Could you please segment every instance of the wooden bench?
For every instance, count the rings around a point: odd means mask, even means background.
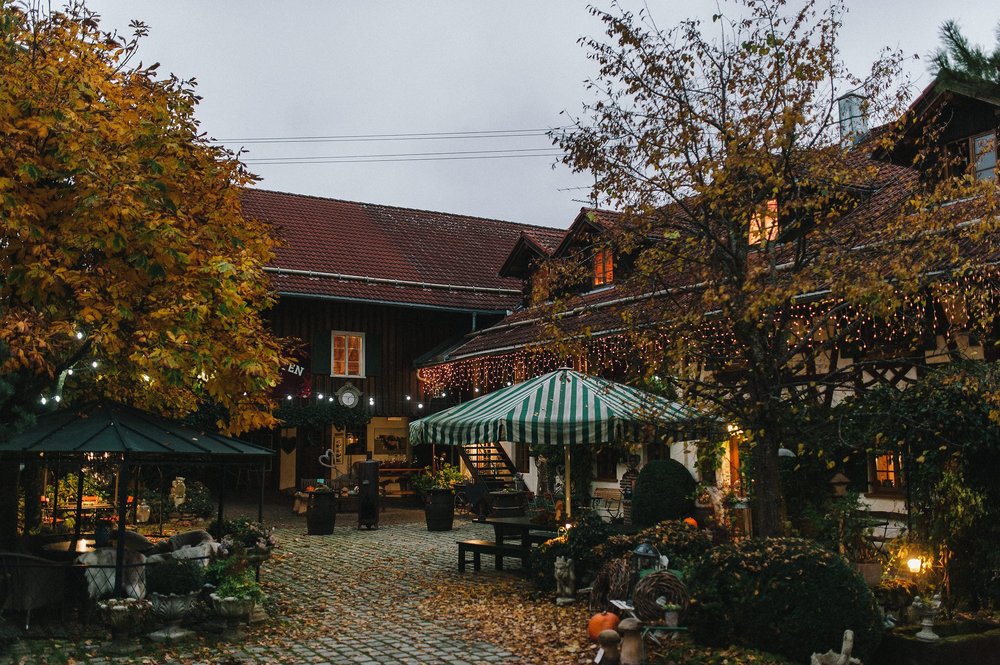
[[[525,571],[530,570],[530,554],[526,554],[520,546],[500,544],[493,541],[474,539],[473,540],[457,541],[459,555],[458,566],[459,572],[464,572],[467,562],[467,554],[471,553],[473,566],[475,571],[481,570],[481,554],[488,554],[494,556],[496,570],[503,570],[503,561],[504,557],[521,559],[522,567]]]
[[[594,488],[591,500],[591,508],[596,512],[606,514],[611,521],[617,520],[622,517],[622,493],[620,489],[614,488]]]

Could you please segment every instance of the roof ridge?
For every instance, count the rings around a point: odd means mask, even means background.
[[[256,187],[243,187],[243,191],[277,194],[285,196],[331,202],[352,204],[360,206],[431,214],[479,221],[496,222],[512,225],[518,227],[556,231],[566,231],[557,227],[544,226],[539,224],[532,224],[490,217],[486,217],[434,210],[352,200],[332,197],[283,191]]]

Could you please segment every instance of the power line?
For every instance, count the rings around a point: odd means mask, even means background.
[[[301,161],[310,162],[317,160],[332,160],[355,159],[384,158],[444,156],[467,155],[509,154],[514,157],[517,153],[536,153],[544,151],[548,154],[562,154],[558,150],[539,148],[526,148],[522,149],[477,150],[461,151],[444,151],[422,152],[366,154],[319,156],[285,157],[270,157],[248,158],[241,161],[245,163],[282,163],[287,162],[292,163]]]
[[[549,131],[557,131],[564,128],[557,127],[552,129],[546,128],[441,132],[405,133],[391,133],[315,136],[258,137],[212,139],[213,143],[226,144],[240,143],[245,144],[289,143],[340,142],[431,140],[494,138],[511,138],[541,136],[546,136]]]
[[[435,161],[484,159],[495,159],[541,157],[551,158],[564,154],[557,151],[533,154],[510,154],[488,155],[481,154],[473,155],[407,157],[397,158],[393,157],[383,158],[377,155],[373,155],[368,158],[324,158],[308,161],[310,158],[301,158],[301,161],[270,161],[266,159],[261,159],[257,161],[245,160],[246,165],[286,165],[309,164],[344,164],[390,162]]]

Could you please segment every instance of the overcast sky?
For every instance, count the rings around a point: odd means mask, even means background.
[[[140,19],[151,27],[139,57],[183,78],[196,77],[202,101],[198,113],[204,130],[217,139],[235,139],[455,133],[545,129],[565,123],[560,111],[578,112],[586,93],[582,83],[594,71],[577,39],[601,32],[601,24],[586,11],[586,3],[557,0],[357,0],[278,2],[219,0],[87,0],[88,6],[103,16],[102,28],[126,31],[130,19]],[[548,139],[536,135],[442,139],[276,143],[246,143],[251,170],[263,178],[259,187],[357,201],[452,212],[558,227],[568,227],[586,197],[588,178],[557,166]],[[993,46],[1000,8],[995,0],[851,0],[839,43],[850,68],[863,73],[882,47],[897,47],[923,58],[909,64],[919,89],[928,82],[926,55],[939,45],[938,30],[945,19],[956,18],[972,41]],[[688,16],[708,17],[718,9],[715,0],[647,1],[661,28]],[[426,160],[411,153],[454,153],[521,149],[518,158]],[[253,159],[350,156],[342,163],[254,164]],[[390,155],[418,161],[356,162],[370,155]]]

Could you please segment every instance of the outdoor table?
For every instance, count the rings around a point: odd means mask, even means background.
[[[493,526],[495,534],[495,542],[500,545],[508,541],[515,541],[521,549],[524,556],[523,561],[528,561],[533,541],[532,536],[532,531],[555,537],[558,533],[553,528],[535,523],[528,517],[485,517],[481,522]],[[503,570],[502,555],[498,554],[495,558],[495,565],[498,570]]]

